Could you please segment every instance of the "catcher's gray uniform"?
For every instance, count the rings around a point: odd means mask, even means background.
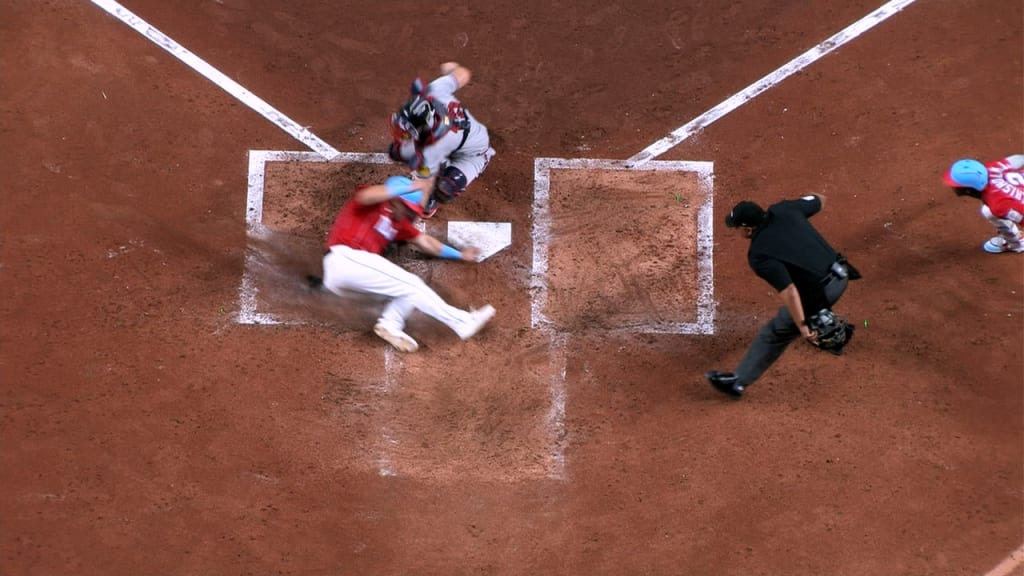
[[[465,175],[467,185],[479,176],[495,153],[489,144],[489,134],[486,126],[478,121],[455,97],[455,93],[459,86],[455,77],[450,73],[433,80],[427,87],[426,92],[427,96],[433,99],[439,109],[444,109],[452,120],[453,128],[439,139],[423,148],[423,165],[417,172],[418,177],[426,177],[437,175],[444,164],[457,167]]]
[[[411,171],[418,178],[438,177],[437,187],[442,193],[438,199],[443,203],[449,201],[459,194],[482,173],[495,152],[490,146],[488,128],[468,111],[454,95],[461,85],[453,71],[439,77],[428,84],[421,93],[417,93],[419,84],[414,83],[413,96],[392,120],[393,143],[391,148],[393,157],[408,163]],[[429,103],[428,124],[413,132],[408,129],[419,122],[424,102]],[[412,120],[411,125],[402,122]]]

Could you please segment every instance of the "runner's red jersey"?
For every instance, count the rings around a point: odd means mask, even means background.
[[[364,206],[353,200],[349,200],[342,206],[328,235],[326,246],[343,245],[381,255],[390,243],[409,240],[420,235],[420,230],[415,227],[412,220],[404,218],[400,221],[395,221],[389,201]]]
[[[1004,158],[985,164],[988,171],[988,183],[981,195],[981,200],[991,211],[996,217],[1011,220],[1019,224],[1024,214],[1024,170],[1013,167],[1008,158]]]

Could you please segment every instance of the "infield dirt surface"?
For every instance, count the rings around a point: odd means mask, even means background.
[[[1013,574],[1024,536],[1024,256],[981,251],[991,231],[974,200],[956,198],[940,181],[947,164],[966,155],[987,160],[1023,151],[1022,4],[1014,1],[916,2],[671,148],[657,160],[713,163],[710,249],[697,246],[701,192],[693,174],[552,172],[546,237],[537,233],[537,158],[625,160],[877,8],[880,0],[836,2],[811,10],[802,2],[555,1],[414,3],[239,0],[124,0],[126,8],[341,152],[378,153],[387,149],[386,121],[417,75],[432,80],[441,62],[458,60],[474,72],[462,101],[491,131],[496,158],[464,195],[427,224],[442,234],[449,220],[511,223],[512,245],[476,265],[396,255],[456,306],[495,305],[498,315],[478,337],[464,343],[442,325],[416,314],[407,328],[422,344],[412,356],[392,352],[371,331],[380,301],[331,297],[305,288],[303,276],[317,272],[326,226],[357,180],[400,172],[400,166],[280,163],[267,165],[264,237],[246,230],[251,151],[310,151],[302,143],[94,3],[68,0],[0,0],[0,572],[11,575],[212,574],[370,575],[425,574],[985,576],[1001,563]],[[716,394],[702,378],[707,369],[732,369],[779,299],[746,265],[746,243],[724,229],[721,218],[739,199],[773,202],[812,192],[828,197],[814,224],[864,272],[836,308],[859,326],[846,355],[836,358],[796,343],[740,402]],[[698,318],[699,260],[713,253],[713,334],[647,329]],[[259,308],[290,320],[279,324],[244,323],[242,278],[259,282]],[[537,255],[546,255],[547,274],[537,276]]]

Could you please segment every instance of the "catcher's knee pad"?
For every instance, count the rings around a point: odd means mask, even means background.
[[[442,172],[437,181],[434,196],[440,203],[449,203],[459,196],[465,189],[467,185],[467,179],[464,173],[459,169],[453,166],[448,166]]]

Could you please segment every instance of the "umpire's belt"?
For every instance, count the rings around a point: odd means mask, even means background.
[[[820,282],[820,284],[824,285],[828,284],[834,280],[838,280],[847,279],[849,276],[848,266],[837,261],[832,264],[828,273]]]

